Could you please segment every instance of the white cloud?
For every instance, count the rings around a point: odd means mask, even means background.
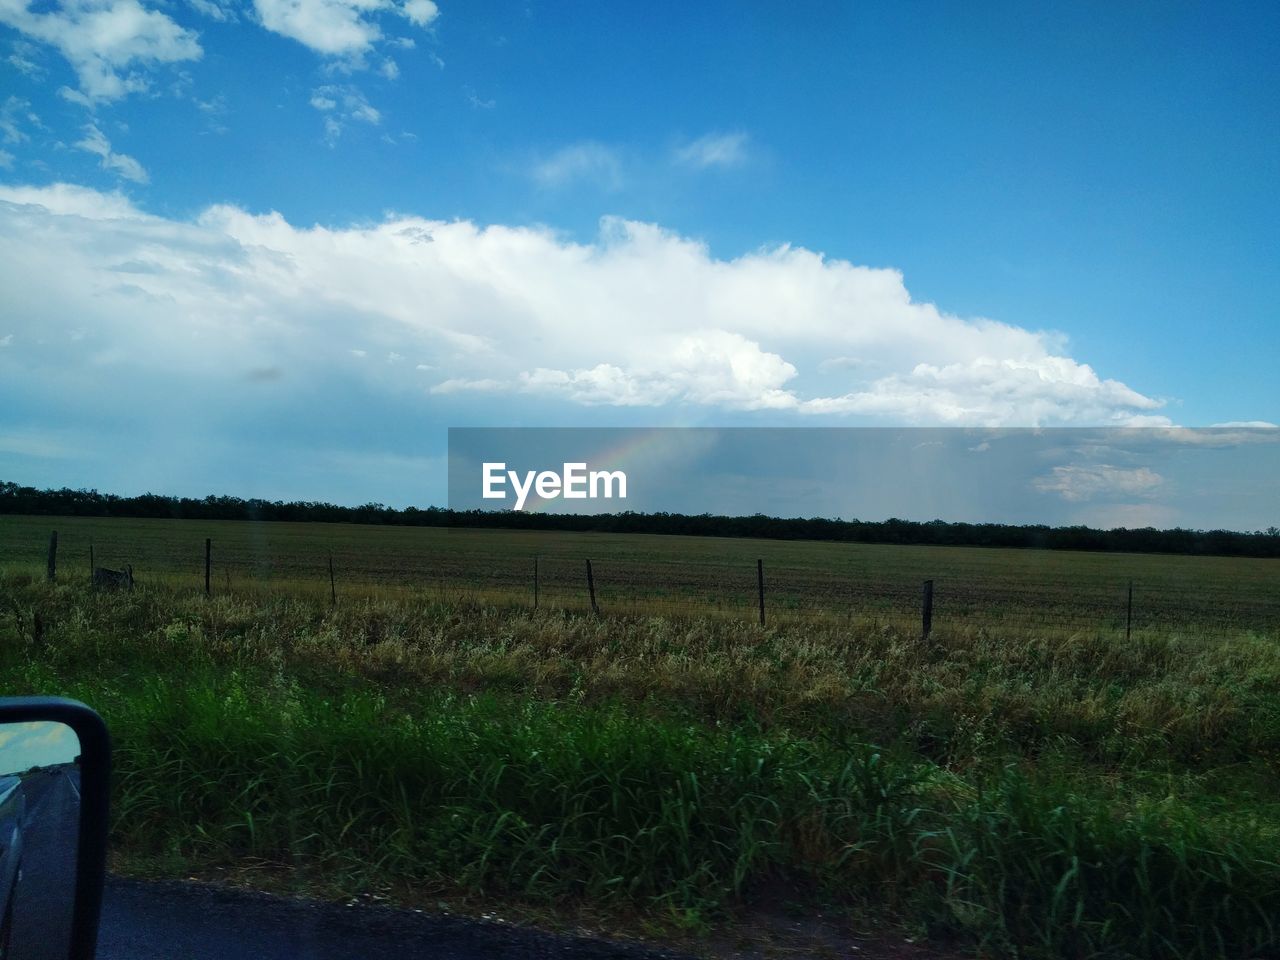
[[[1136,411],[1159,409],[1161,402],[1141,395],[1117,381],[1100,379],[1088,364],[1046,353],[1034,356],[1002,357],[980,356],[944,365],[920,362],[908,373],[895,373],[874,380],[849,394],[806,401],[801,408],[806,412],[867,414],[916,411],[918,417],[947,423],[996,425],[1019,422],[1040,423],[1055,420],[1055,411],[1066,406],[1074,410],[1080,420],[1135,426]],[[1159,416],[1152,425],[1167,425],[1168,419]]]
[[[379,125],[382,119],[380,111],[371,105],[360,91],[353,86],[325,85],[313,91],[310,100],[311,106],[325,114],[325,138],[331,147],[340,136],[348,122],[355,121],[371,125]]]
[[[239,17],[234,7],[229,3],[225,3],[220,0],[187,0],[188,4],[200,14],[218,22],[239,22]]]
[[[411,0],[399,7],[390,0],[254,0],[254,6],[262,26],[271,31],[295,40],[320,54],[332,57],[354,58],[356,62],[385,36],[376,18],[381,14],[396,13],[420,28],[428,26],[438,14],[437,6],[429,0]],[[403,46],[401,42],[393,40],[396,45]]]
[[[402,8],[404,16],[415,25],[422,27],[426,27],[436,19],[439,13],[437,4],[430,0],[406,0]]]
[[[91,111],[95,106],[95,101],[90,97],[80,91],[66,86],[62,86],[57,91],[58,95],[69,102],[83,107]]]
[[[468,380],[464,379],[448,379],[430,388],[429,393],[437,395],[443,395],[470,391],[475,392],[498,392],[511,389],[511,384],[491,379]],[[418,369],[433,369],[419,364]]]
[[[32,39],[55,47],[77,72],[80,86],[79,94],[84,102],[111,101],[148,88],[148,77],[140,71],[160,65],[199,59],[203,53],[196,35],[159,11],[145,8],[138,0],[65,0],[33,9],[29,0],[0,0],[0,21]]]
[[[14,155],[6,150],[0,149],[0,169],[10,169],[13,167],[15,159]]]
[[[797,399],[783,387],[798,373],[795,367],[776,354],[764,352],[759,344],[725,330],[710,330],[662,338],[662,351],[625,370],[608,362],[587,369],[565,370],[538,368],[520,376],[524,389],[564,394],[576,402],[589,405],[660,406],[676,402],[738,409],[795,408]]]
[[[673,156],[677,163],[699,169],[715,167],[726,168],[740,166],[747,161],[749,138],[745,131],[709,133],[677,148]]]
[[[12,53],[5,59],[11,66],[28,77],[41,78],[45,72],[36,59],[39,55],[35,46],[29,42],[18,40],[11,44]]]
[[[114,152],[108,139],[95,124],[91,123],[84,126],[85,137],[75,144],[76,148],[99,156],[103,169],[115,171],[121,177],[139,183],[147,183],[149,179],[147,172],[137,160],[130,156]]]
[[[619,156],[614,149],[593,141],[585,141],[566,146],[534,164],[530,172],[536,182],[547,187],[559,187],[574,181],[588,180],[607,187],[617,187],[621,181],[621,164]]]
[[[220,94],[206,101],[193,96],[191,100],[205,118],[206,131],[220,135],[229,132],[229,127],[223,122],[228,113],[228,104],[224,95]]]
[[[376,23],[366,18],[366,14],[377,10],[385,5],[377,0],[355,0],[349,3],[342,0],[254,0],[254,7],[264,28],[297,41],[319,53],[330,55],[350,55],[364,52],[383,35]]]
[[[1263,421],[1240,421],[1227,424],[1216,424],[1209,428],[1191,428],[1164,423],[1151,425],[1142,423],[1130,424],[1144,429],[1111,431],[1094,446],[1093,455],[1100,456],[1112,450],[1133,454],[1153,446],[1160,447],[1178,446],[1220,448],[1254,444],[1269,444],[1280,443],[1280,428]]]
[[[28,125],[41,127],[40,118],[30,110],[30,102],[11,94],[0,106],[0,137],[6,143],[20,143],[31,139],[22,126]]]
[[[1109,464],[1055,465],[1050,473],[1032,480],[1032,487],[1042,493],[1056,493],[1064,500],[1071,502],[1089,501],[1097,497],[1147,495],[1152,493],[1163,484],[1164,478],[1147,467],[1129,468],[1117,467]]]
[[[381,120],[381,115],[379,111],[366,102],[359,102],[353,107],[349,107],[350,111],[349,116],[353,119],[370,124],[375,125],[379,124]]]
[[[14,337],[11,333],[0,338],[0,348],[8,348],[11,344]]]
[[[400,74],[400,69],[396,62],[389,58],[385,58],[378,71],[383,77],[389,80],[394,80],[398,78]]]
[[[149,222],[155,219],[137,210],[127,198],[118,192],[106,193],[71,184],[60,183],[44,187],[5,185],[0,188],[0,201],[22,206],[37,206],[43,208],[47,213],[60,218],[80,218],[98,222],[121,219]],[[86,230],[96,229],[86,224]]]
[[[468,103],[473,107],[477,109],[488,110],[493,109],[496,105],[496,100],[491,98],[485,99],[480,98],[472,88],[466,87],[464,90],[464,95]]]
[[[22,320],[13,333],[48,337],[74,325],[94,332],[82,348],[169,376],[215,376],[222,367],[270,366],[289,370],[291,383],[320,382],[340,354],[351,376],[350,354],[340,346],[358,332],[364,354],[412,356],[449,375],[431,391],[481,403],[533,394],[568,404],[771,411],[773,417],[822,417],[839,422],[999,425],[1112,424],[1153,415],[1160,403],[1064,354],[1060,337],[989,320],[962,318],[912,300],[898,271],[863,267],[788,245],[718,260],[700,243],[649,224],[606,219],[593,243],[574,243],[545,228],[489,226],[395,215],[376,225],[296,227],[277,214],[254,215],[234,207],[211,207],[191,223],[143,215],[119,196],[65,186],[0,188],[0,284]],[[378,363],[356,367],[390,403],[422,395],[414,365]],[[1091,482],[1085,475],[1056,479],[1065,491]],[[55,272],[62,280],[54,293],[39,281]],[[861,358],[859,365],[822,365],[842,356]]]

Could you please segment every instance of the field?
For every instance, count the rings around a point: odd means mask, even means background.
[[[584,562],[591,558],[598,604],[604,613],[757,617],[757,558],[765,564],[767,614],[807,619],[872,616],[905,628],[920,621],[921,583],[935,579],[935,623],[1037,632],[1082,629],[1124,632],[1128,584],[1135,583],[1134,628],[1185,633],[1280,630],[1280,566],[1270,560],[948,547],[917,547],[738,539],[365,526],[341,524],[212,522],[0,516],[0,568],[42,572],[51,530],[57,528],[59,567],[67,577],[87,576],[90,542],[99,566],[133,565],[139,581],[175,587],[203,587],[204,539],[213,540],[212,588],[216,592],[257,590],[329,596],[328,560],[332,557],[338,593],[349,598],[421,596],[532,607],[536,557],[539,606],[578,611],[590,609]]]
[[[1250,957],[1280,953],[1280,568],[1274,561],[340,526],[0,517],[0,676],[10,692],[65,692],[98,706],[115,734],[114,868],[135,874],[219,877],[328,895],[375,894],[418,906],[451,905],[677,937],[747,929],[762,905],[791,903],[869,929],[901,931],[961,955],[1038,957]],[[140,586],[130,594],[93,591],[87,586],[89,538],[101,565],[133,564]],[[936,580],[935,630],[920,637],[920,581]],[[44,582],[44,554],[50,529],[59,530],[59,580]],[[768,621],[756,623],[755,559],[765,561]],[[584,559],[593,559],[601,616],[586,612]],[[213,596],[203,596],[203,538],[214,539]],[[1133,635],[1124,639],[1129,580],[1135,583]],[[328,556],[336,569],[338,603],[329,602]],[[539,608],[533,609],[532,562],[539,557]]]

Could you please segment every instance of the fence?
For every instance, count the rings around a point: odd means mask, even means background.
[[[336,603],[361,596],[400,593],[553,611],[638,616],[730,617],[764,624],[815,619],[856,619],[895,624],[927,635],[938,628],[973,627],[1017,633],[1099,630],[1130,636],[1134,630],[1280,633],[1280,561],[967,548],[902,547],[649,537],[639,547],[635,538],[545,537],[540,543],[457,531],[429,538],[412,552],[388,543],[383,550],[347,542],[317,543],[306,537],[308,525],[290,525],[290,539],[256,545],[232,539],[222,552],[213,537],[167,537],[97,544],[97,558],[123,566],[124,558],[134,558],[138,580],[191,586],[209,595],[249,589],[312,592]],[[58,535],[46,529],[48,577],[57,577]],[[85,547],[78,538],[63,536],[62,556]],[[90,567],[96,563],[92,538],[87,549]],[[545,554],[530,551],[538,545],[553,548]]]

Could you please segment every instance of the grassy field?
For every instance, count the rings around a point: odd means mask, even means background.
[[[1276,565],[1255,561],[661,538],[485,533],[384,528],[0,518],[0,674],[6,690],[77,695],[103,712],[117,740],[113,843],[116,869],[155,876],[219,876],[329,895],[371,893],[427,908],[440,901],[670,934],[741,928],[761,904],[792,903],[866,927],[885,924],[964,954],[1033,957],[1248,957],[1280,954],[1280,636],[1275,627]],[[535,612],[519,582],[501,583],[501,557],[518,570],[535,555],[575,567],[586,555],[597,561],[605,616],[591,616],[548,600]],[[924,575],[939,580],[938,626],[925,643],[910,609],[876,601],[901,580],[912,599]],[[101,563],[133,562],[141,584],[132,594],[94,592],[86,584],[88,537]],[[1130,576],[1165,613],[1142,618],[1128,643],[1114,609]],[[760,556],[778,604],[791,596],[796,614],[753,623],[754,558]],[[200,576],[204,536],[237,572],[205,599]],[[611,568],[645,575],[635,603],[610,613]],[[50,527],[59,529],[62,579],[52,586],[41,575]],[[339,603],[328,603],[328,552],[341,573]],[[962,583],[973,609],[958,615]],[[723,585],[741,567],[745,585]]]
[[[329,524],[217,522],[0,516],[0,568],[36,572],[43,569],[51,529],[59,531],[59,568],[68,576],[87,575],[90,541],[99,566],[133,565],[140,581],[175,586],[202,586],[205,537],[214,540],[213,586],[216,591],[270,590],[329,595],[328,558],[333,558],[339,592],[345,597],[405,596],[428,593],[437,598],[532,606],[537,557],[540,606],[581,611],[589,607],[584,560],[592,559],[598,602],[605,613],[710,614],[747,618],[757,616],[756,559],[765,561],[767,611],[774,616],[828,617],[873,615],[900,625],[919,620],[921,581],[935,578],[935,622],[1027,631],[1124,630],[1128,582],[1135,582],[1135,628],[1194,633],[1280,630],[1280,565],[1271,560],[947,547],[918,547],[713,538],[499,531]]]

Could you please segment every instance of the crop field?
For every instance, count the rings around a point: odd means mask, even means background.
[[[90,542],[99,566],[133,565],[138,581],[203,588],[204,540],[213,540],[211,587],[215,592],[261,590],[328,596],[330,557],[339,597],[419,595],[532,607],[536,594],[539,607],[577,611],[590,609],[584,562],[591,560],[598,607],[604,613],[711,615],[754,619],[758,616],[757,559],[764,562],[766,616],[802,618],[873,617],[902,626],[919,621],[923,580],[934,579],[934,623],[1025,631],[1126,630],[1128,585],[1134,583],[1133,629],[1185,633],[1256,631],[1275,633],[1280,627],[1280,564],[1264,559],[859,544],[531,531],[503,531],[307,523],[264,523],[0,516],[0,568],[37,572],[44,569],[50,531],[58,529],[58,566],[65,576],[88,576]]]
[[[422,909],[449,908],[653,936],[699,951],[708,934],[747,931],[763,905],[792,904],[802,918],[820,912],[865,933],[926,941],[953,957],[1092,958],[1274,957],[1280,952],[1280,564],[1264,560],[330,525],[0,517],[0,681],[7,691],[75,695],[101,711],[116,740],[112,869],[141,876],[203,877],[332,897],[375,895]],[[95,590],[87,583],[90,538],[99,565],[135,567],[134,591]],[[935,580],[934,633],[921,637],[920,583]],[[58,530],[58,579],[47,583],[44,566],[50,530]],[[767,624],[756,620],[756,559],[765,568]],[[588,611],[584,560],[593,560],[600,616]],[[204,538],[213,539],[212,595],[203,595]],[[1133,632],[1124,635],[1128,582],[1134,581]],[[333,557],[338,602],[330,602],[328,557]],[[533,608],[533,558],[539,563],[539,605]]]

